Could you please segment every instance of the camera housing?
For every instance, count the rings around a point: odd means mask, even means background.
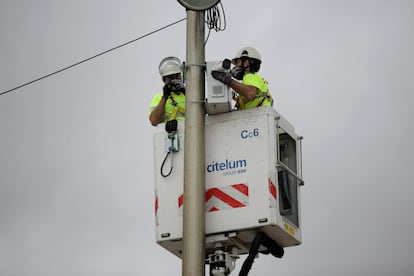
[[[212,71],[230,72],[231,62],[229,59],[225,59],[221,61],[214,61],[206,62],[206,110],[208,115],[218,114],[227,112],[231,112],[233,108],[232,103],[232,92],[229,86],[213,78],[211,74]]]

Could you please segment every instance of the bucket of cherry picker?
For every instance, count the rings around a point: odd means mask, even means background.
[[[301,241],[300,187],[304,184],[302,177],[301,146],[302,137],[296,134],[293,126],[271,107],[261,107],[253,109],[206,116],[205,135],[205,183],[199,183],[205,186],[205,212],[206,258],[216,250],[218,244],[227,252],[239,255],[248,253],[258,233],[262,233],[280,248],[299,245]],[[175,133],[167,133],[163,123],[157,127],[153,137],[154,142],[156,239],[157,243],[178,257],[182,258],[183,220],[184,146],[184,122],[179,121]],[[269,250],[264,245],[259,250]]]

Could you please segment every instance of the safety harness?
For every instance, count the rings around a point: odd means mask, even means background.
[[[255,99],[256,98],[261,98],[261,99],[256,107],[261,107],[266,99],[270,101],[272,106],[273,106],[273,99],[269,92],[267,91],[268,92],[264,92],[260,95],[256,95]],[[236,102],[236,108],[241,110],[245,109],[245,102],[244,102],[242,97],[239,96],[235,98]]]
[[[178,113],[185,114],[185,109],[181,108],[172,96],[170,94],[169,98],[171,101],[171,103],[174,107],[173,111],[169,117],[168,121],[175,120],[176,117]]]

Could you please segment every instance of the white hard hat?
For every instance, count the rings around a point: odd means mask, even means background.
[[[167,57],[162,60],[159,65],[159,73],[161,77],[162,77],[175,74],[182,73],[182,64],[179,58],[170,56],[171,57]]]
[[[255,48],[251,47],[244,47],[237,52],[235,56],[232,60],[232,63],[235,63],[235,60],[240,58],[245,57],[256,59],[261,62],[261,56],[260,54]]]

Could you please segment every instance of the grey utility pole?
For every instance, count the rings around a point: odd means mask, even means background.
[[[221,0],[178,0],[187,10],[186,60],[186,108],[184,154],[184,190],[183,241],[182,276],[205,276],[205,270],[205,171],[205,106],[204,102],[205,98],[205,57],[204,42],[205,36],[204,19],[205,11],[216,5]]]
[[[204,212],[205,196],[205,109],[204,105],[205,93],[205,87],[204,64],[205,60],[204,41],[204,11],[197,11],[187,10],[187,25],[186,80],[186,109],[185,132],[184,157],[184,192],[183,245],[182,276],[200,276],[204,275],[205,243],[205,210]]]

